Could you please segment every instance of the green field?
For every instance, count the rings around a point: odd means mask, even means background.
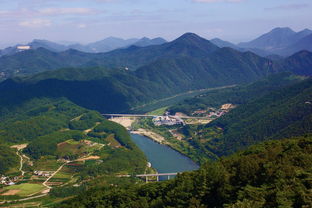
[[[35,184],[26,183],[22,184],[16,185],[5,187],[5,190],[20,190],[16,195],[24,197],[25,196],[27,196],[32,195],[44,190],[46,187],[41,184]]]

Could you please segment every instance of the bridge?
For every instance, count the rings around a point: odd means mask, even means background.
[[[161,115],[154,115],[138,114],[102,114],[103,116],[118,117],[157,117]],[[199,117],[183,116],[179,116],[167,115],[170,117],[174,117],[184,119],[211,119],[207,117]],[[163,115],[162,115],[160,116],[165,116]]]
[[[175,176],[179,174],[179,172],[175,172],[177,173],[160,173],[150,174],[146,174],[130,175],[118,175],[118,177],[132,177],[145,178],[146,183],[148,182],[148,178],[151,177],[156,177],[156,181],[159,181],[159,176],[167,176],[168,181],[170,178],[170,176]]]

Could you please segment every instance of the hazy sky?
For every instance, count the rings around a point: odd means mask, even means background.
[[[194,32],[208,39],[216,37],[235,42],[250,40],[261,34],[270,30],[275,27],[283,27],[287,26],[297,31],[306,28],[312,29],[312,0],[0,0],[0,45],[27,42],[33,39],[48,39],[54,41],[66,40],[70,41],[91,42],[110,36],[126,38],[137,37],[163,37],[169,40],[176,38],[186,32]]]

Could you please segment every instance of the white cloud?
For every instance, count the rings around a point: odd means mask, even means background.
[[[40,10],[39,9],[39,13],[43,15],[52,15],[50,16],[57,15],[91,15],[100,12],[94,9],[88,8],[45,8]]]
[[[88,26],[85,24],[78,24],[77,27],[81,29],[86,28]]]
[[[308,4],[284,4],[286,5],[275,6],[277,7],[266,8],[266,10],[292,10],[305,9],[310,7],[310,5]]]
[[[51,22],[50,20],[42,19],[33,19],[31,20],[23,21],[19,23],[20,26],[27,27],[35,28],[40,27],[46,27],[51,26]]]

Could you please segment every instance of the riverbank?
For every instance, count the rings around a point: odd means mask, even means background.
[[[109,120],[119,124],[123,126],[128,130],[130,130],[132,125],[136,120],[136,118],[130,117],[113,117],[115,118],[110,118]]]
[[[166,139],[162,136],[156,133],[149,130],[143,129],[144,128],[139,128],[139,129],[132,131],[129,132],[133,134],[138,134],[149,138],[153,140],[158,143],[163,144],[167,144]]]
[[[149,138],[158,143],[163,144],[167,144],[166,139],[162,136],[152,131],[146,129],[140,128],[139,129],[131,131],[130,132],[130,133],[145,136]],[[109,119],[109,120],[117,123],[125,127],[126,129],[131,130],[132,124],[137,120],[136,118],[126,117],[117,117]]]
[[[160,134],[148,129],[143,128],[139,128],[135,130],[131,130],[133,125],[137,120],[137,118],[125,117],[118,117],[114,118],[108,119],[119,124],[123,126],[129,130],[131,134],[134,134],[146,137],[146,138],[155,142],[159,144],[165,145],[173,150],[178,152],[186,157],[187,157],[197,163],[199,162],[196,158],[186,152],[182,149],[177,146],[177,144],[173,144],[167,140],[164,136],[160,135]],[[178,140],[181,147],[183,146],[182,141],[177,139]]]

